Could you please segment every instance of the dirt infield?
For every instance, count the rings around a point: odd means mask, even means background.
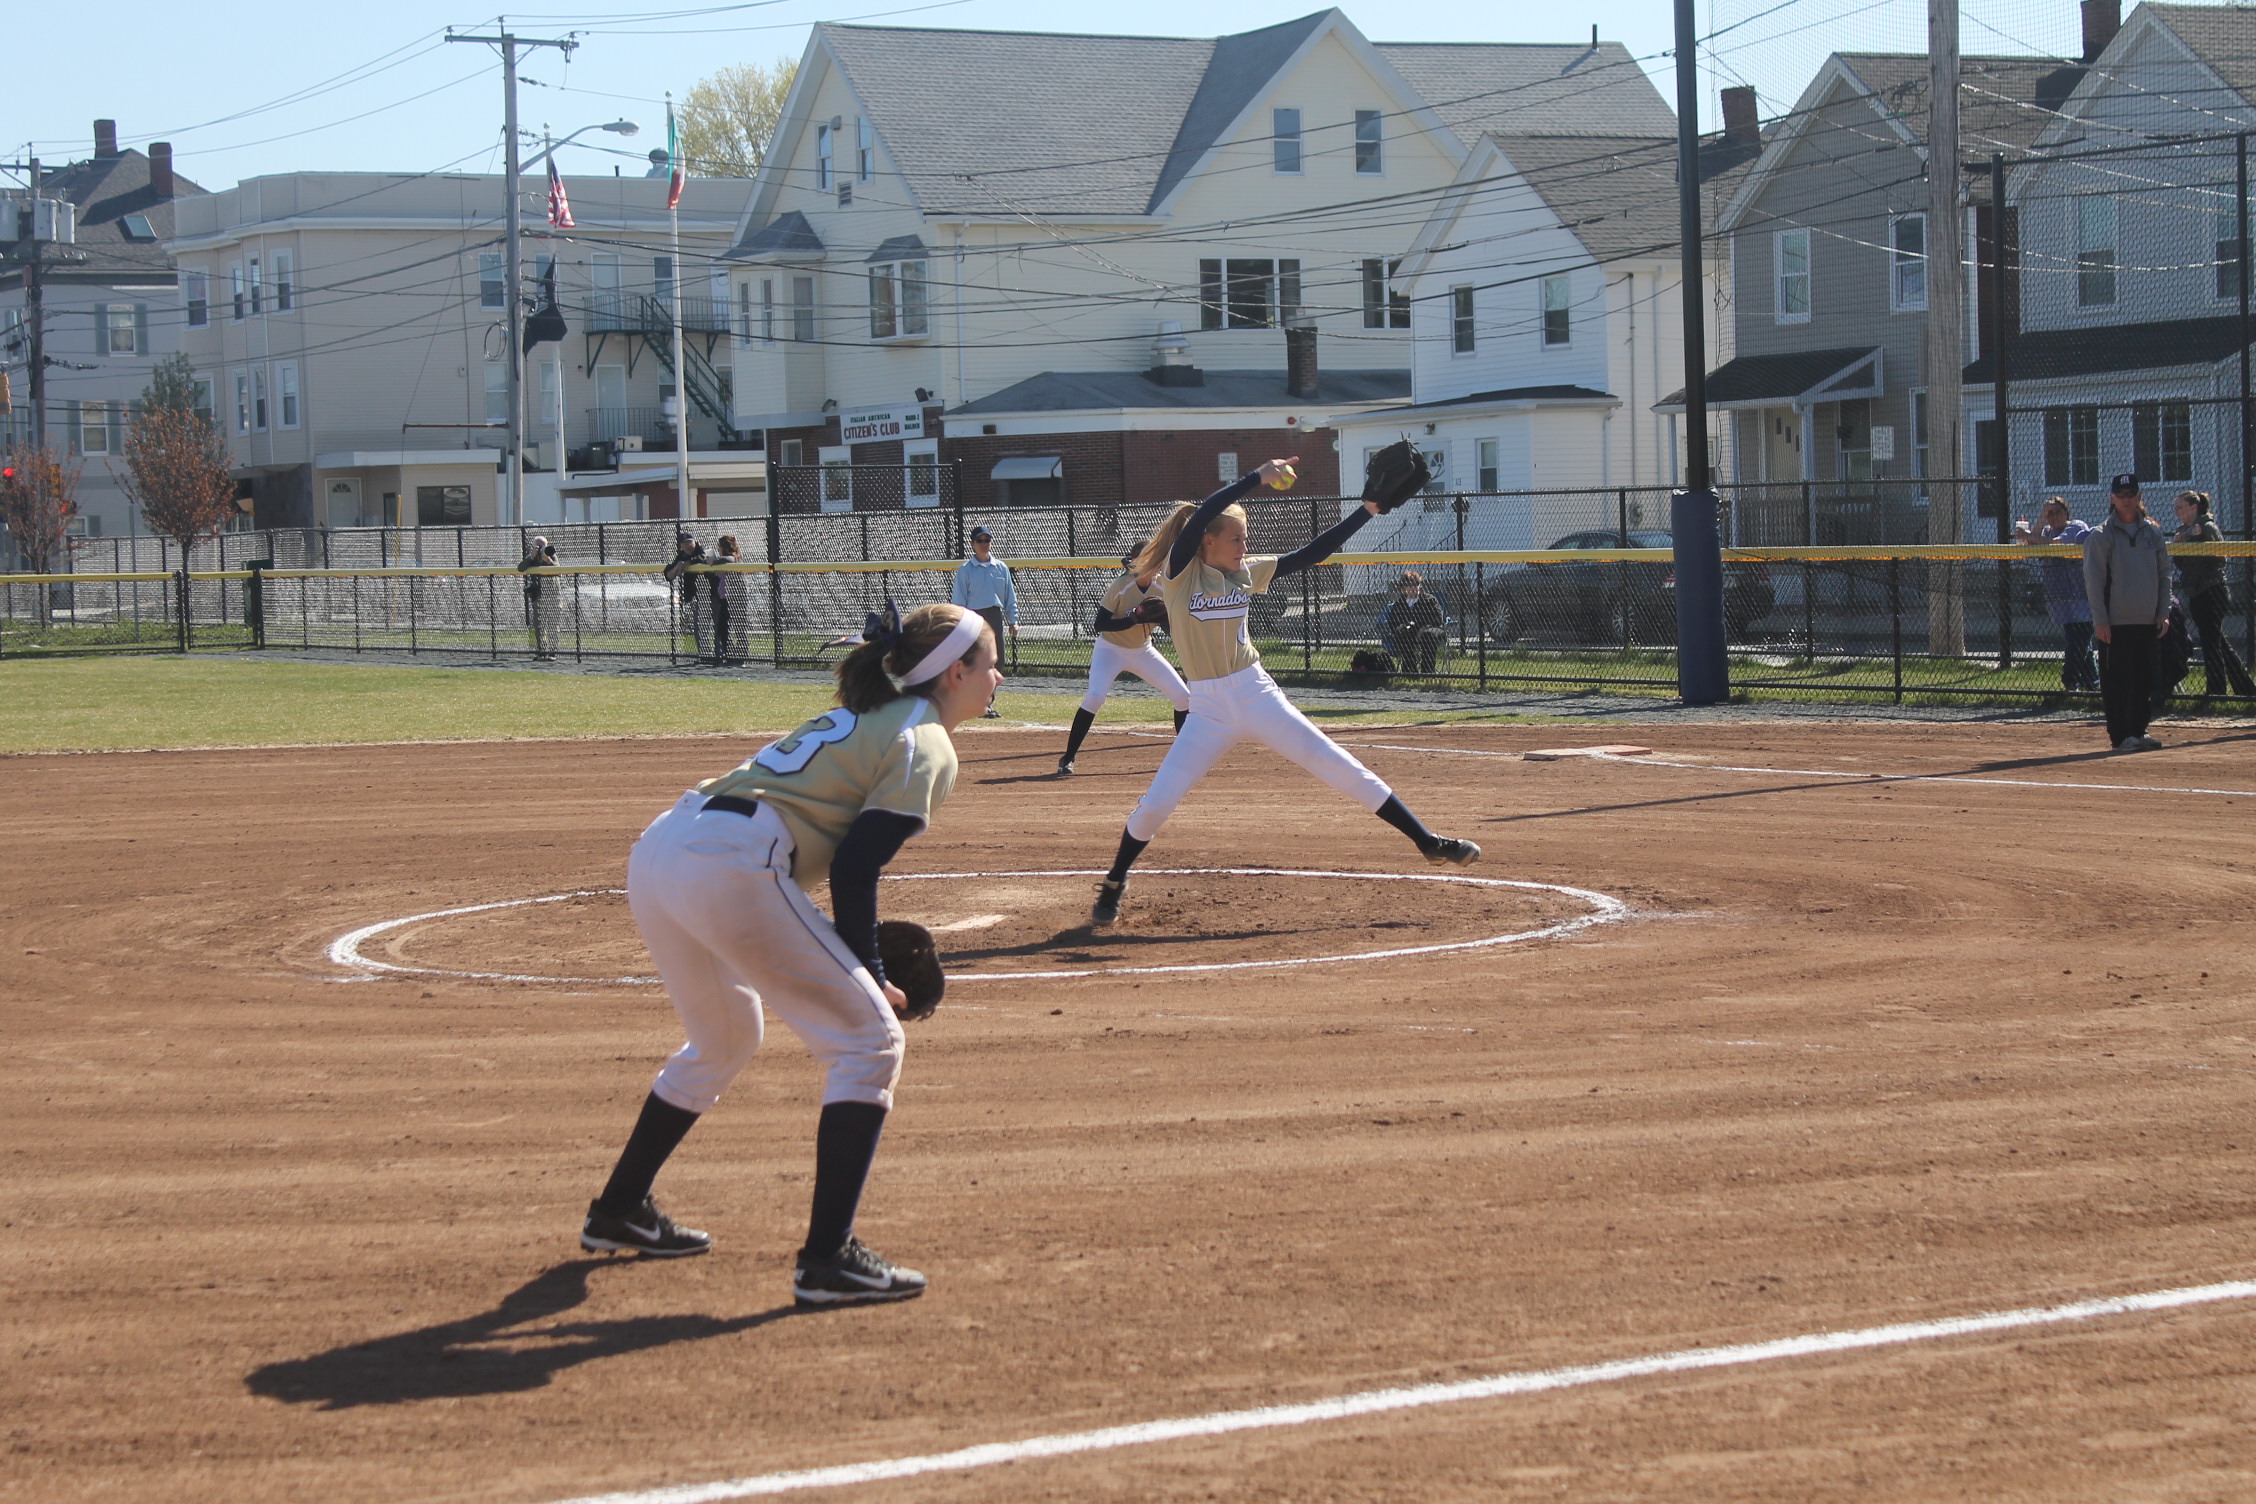
[[[648,970],[615,890],[632,836],[686,784],[744,755],[742,742],[467,745],[0,760],[0,952],[6,1009],[0,1498],[48,1501],[548,1501],[746,1478],[1378,1390],[2256,1277],[2256,738],[2211,730],[2157,755],[2094,759],[2089,727],[1702,726],[1638,731],[1670,766],[1502,756],[1576,739],[1560,728],[1341,731],[1433,824],[1488,848],[1469,874],[1608,894],[1631,914],[1559,939],[1306,965],[1055,980],[1008,972],[1260,962],[1469,943],[1590,913],[1590,902],[1542,889],[1203,872],[1140,876],[1116,937],[1076,932],[1090,880],[1044,875],[1101,865],[1165,742],[1098,731],[1072,780],[1052,778],[1053,734],[971,733],[957,796],[896,870],[953,876],[888,886],[887,908],[941,924],[959,981],[940,1017],[918,1028],[860,1231],[935,1281],[906,1307],[797,1316],[787,1286],[810,1181],[815,1068],[783,1030],[660,1180],[667,1206],[718,1239],[711,1258],[650,1265],[579,1258],[573,1234],[675,1029],[658,990],[606,980]],[[2256,1496],[2256,1299],[1065,1455],[802,1495],[863,1500],[2241,1500]],[[1191,797],[1147,864],[1430,875],[1393,832],[1261,752],[1241,751]],[[378,921],[577,891],[586,898],[419,921],[368,939],[367,958],[432,971],[385,974],[335,965],[331,943]],[[501,983],[447,970],[593,979]]]

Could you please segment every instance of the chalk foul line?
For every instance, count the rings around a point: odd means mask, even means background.
[[[751,1476],[715,1482],[579,1497],[560,1504],[703,1504],[986,1468],[1019,1462],[1249,1431],[1285,1428],[1454,1403],[1550,1392],[1654,1376],[1725,1368],[2256,1298],[2256,1281],[2236,1281],[2041,1307],[1791,1337],[1749,1344],[1689,1349],[1609,1362],[1366,1392],[1321,1401],[1241,1410],[977,1445],[948,1452]]]

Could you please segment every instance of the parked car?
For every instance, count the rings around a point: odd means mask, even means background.
[[[1565,631],[1588,641],[1612,643],[1673,642],[1676,630],[1675,577],[1671,562],[1592,559],[1587,561],[1503,565],[1482,592],[1482,618],[1492,641],[1512,641],[1532,633]],[[1727,563],[1724,570],[1726,625],[1731,636],[1739,637],[1774,609],[1775,599],[1767,564]],[[1548,546],[1557,552],[1672,548],[1673,538],[1667,530],[1592,530],[1567,535]]]

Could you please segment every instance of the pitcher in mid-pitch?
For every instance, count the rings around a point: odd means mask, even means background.
[[[1251,596],[1326,560],[1387,504],[1371,499],[1290,555],[1248,557],[1248,515],[1238,500],[1263,482],[1290,485],[1292,460],[1272,460],[1197,504],[1180,503],[1147,543],[1137,562],[1138,575],[1158,574],[1171,631],[1189,685],[1191,712],[1123,832],[1114,864],[1100,885],[1090,922],[1101,927],[1117,921],[1131,866],[1181,801],[1239,739],[1253,738],[1364,806],[1410,838],[1430,861],[1463,865],[1477,860],[1481,849],[1471,841],[1433,835],[1385,783],[1292,707],[1261,664],[1247,627]]]

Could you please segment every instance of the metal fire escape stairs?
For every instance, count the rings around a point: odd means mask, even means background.
[[[639,299],[641,329],[650,350],[664,370],[674,377],[677,391],[685,391],[697,410],[716,423],[723,442],[739,441],[745,436],[733,426],[732,404],[726,380],[712,361],[713,347],[726,333],[683,328],[683,359],[677,362],[674,356],[670,307],[659,298],[646,296]]]

